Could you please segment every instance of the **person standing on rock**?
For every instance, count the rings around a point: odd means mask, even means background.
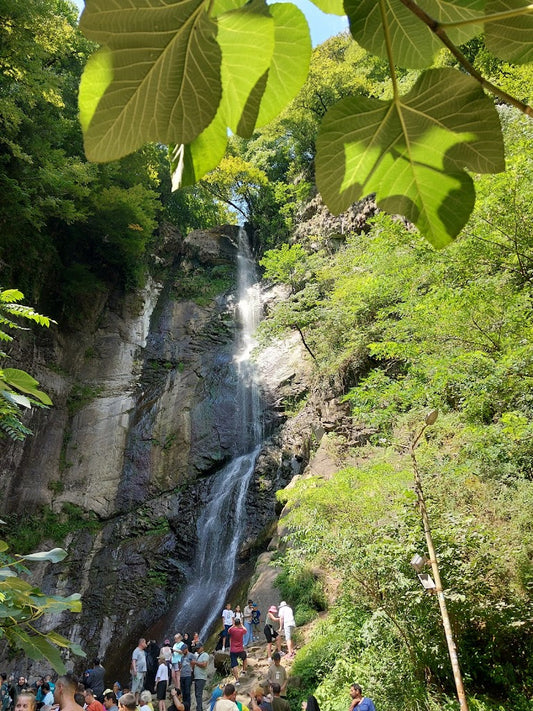
[[[104,680],[105,670],[99,658],[95,658],[93,662],[93,667],[87,671],[85,685],[92,689],[95,697],[99,702],[103,703],[103,698],[105,686]]]
[[[136,704],[138,704],[140,694],[144,688],[144,682],[147,669],[146,657],[145,650],[147,646],[146,639],[144,638],[140,638],[137,646],[132,653],[131,670],[132,681],[131,684],[131,691],[134,695]]]
[[[240,619],[236,619],[234,624],[228,631],[228,635],[230,642],[230,664],[232,672],[235,678],[235,686],[239,686],[239,659],[241,659],[243,663],[242,673],[245,674],[247,667],[247,654],[244,648],[243,642],[246,632],[243,627]]]
[[[281,656],[279,652],[274,652],[272,656],[272,664],[267,673],[267,679],[271,686],[275,683],[279,684],[281,690],[280,694],[284,696],[287,687],[288,679],[286,669],[281,664]]]
[[[163,645],[160,650],[159,654],[164,656],[167,665],[169,670],[169,675],[173,674],[172,673],[172,662],[171,662],[173,651],[170,645],[170,639],[165,639]],[[158,662],[159,664],[159,657]]]
[[[253,640],[252,627],[252,619],[253,601],[249,599],[246,605],[243,610],[243,617],[244,627],[246,631],[246,635],[244,639],[244,647],[248,646]]]
[[[165,706],[167,688],[169,680],[169,671],[167,659],[163,653],[158,658],[159,664],[155,679],[155,691],[158,702],[159,711],[165,711],[166,705]]]
[[[275,642],[278,652],[281,652],[281,640],[278,632],[274,629],[274,624],[280,622],[279,617],[275,617],[279,609],[275,605],[271,605],[268,610],[266,621],[264,628],[264,632],[267,643],[267,658],[270,658],[272,653],[272,642]]]
[[[147,689],[152,689],[155,685],[155,676],[159,665],[158,660],[160,652],[160,647],[156,640],[150,640],[147,644],[145,652],[146,656],[146,663],[147,669],[144,681],[144,687]]]
[[[192,664],[194,671],[195,699],[196,699],[196,711],[202,711],[203,705],[203,693],[207,678],[207,668],[209,660],[209,656],[207,652],[205,652],[203,642],[199,640],[196,643],[196,652],[197,656],[195,660]]]
[[[279,614],[280,632],[283,628],[288,650],[288,657],[291,658],[294,656],[294,650],[292,636],[296,627],[293,610],[284,600],[280,604],[278,614]]]
[[[252,603],[252,641],[259,641],[259,629],[261,613],[258,607],[257,603]]]
[[[223,641],[222,652],[225,652],[227,642],[228,632],[229,628],[233,625],[234,619],[234,614],[231,608],[231,604],[228,602],[222,612],[222,620],[224,628],[223,635]]]
[[[179,632],[174,635],[174,644],[172,648],[172,655],[171,659],[172,665],[172,678],[175,689],[180,689],[180,662],[181,660],[183,647],[185,646],[182,640],[182,636]]]
[[[191,703],[192,673],[192,667],[191,662],[195,660],[194,655],[191,654],[186,644],[184,644],[182,650],[183,650],[180,665],[180,679],[183,703],[185,707],[185,711],[190,711]]]

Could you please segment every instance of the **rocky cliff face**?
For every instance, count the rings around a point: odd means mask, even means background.
[[[1,456],[1,512],[15,525],[30,521],[42,529],[42,545],[58,542],[51,537],[67,527],[71,531],[61,543],[70,551],[65,564],[41,568],[41,583],[46,590],[66,594],[82,592],[83,612],[78,616],[54,618],[47,622],[81,644],[88,654],[103,656],[112,675],[127,673],[131,651],[139,634],[168,635],[168,617],[190,572],[190,564],[196,547],[196,520],[209,491],[211,475],[231,457],[236,436],[235,398],[236,372],[234,363],[236,227],[190,233],[184,241],[170,230],[165,233],[166,252],[174,255],[173,265],[166,263],[165,280],[150,282],[142,293],[124,300],[109,295],[95,304],[94,326],[74,335],[50,334],[26,348],[32,362],[25,364],[52,396],[54,409],[33,413],[30,425],[35,434],[22,445],[5,446]],[[289,481],[304,459],[309,435],[308,422],[283,432],[282,402],[288,397],[299,397],[309,389],[308,361],[299,340],[290,338],[263,351],[258,366],[268,411],[269,438],[265,441],[247,497],[247,526],[238,553],[241,575],[266,544],[276,517],[275,491]]]

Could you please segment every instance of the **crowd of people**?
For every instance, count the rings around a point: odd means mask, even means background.
[[[208,677],[209,656],[198,634],[175,633],[172,644],[168,637],[160,647],[155,640],[140,638],[131,656],[131,687],[122,686],[117,680],[110,689],[105,686],[105,669],[98,657],[79,681],[68,673],[54,681],[50,675],[36,679],[31,685],[24,676],[8,678],[5,674],[0,674],[0,711],[191,711],[192,689],[194,684],[195,711],[204,711],[203,696]],[[258,641],[261,615],[256,603],[249,599],[242,610],[238,604],[234,610],[229,602],[222,612],[222,627],[216,648],[223,653],[229,652],[231,669],[235,682],[215,687],[209,705],[209,711],[292,711],[285,697],[288,683],[287,669],[280,663],[283,654],[289,660],[295,655],[294,642],[295,619],[291,607],[284,601],[268,608],[263,629],[266,642],[267,658],[272,661],[265,678],[250,696],[249,706],[236,699],[241,676],[246,675],[248,661],[246,648]],[[376,711],[373,702],[362,694],[362,689],[357,683],[350,686],[351,703],[348,711]],[[316,697],[310,696],[302,705],[302,711],[320,711]],[[287,649],[286,655],[281,648],[282,636],[285,640]]]

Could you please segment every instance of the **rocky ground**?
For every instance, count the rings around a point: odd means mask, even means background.
[[[266,641],[258,641],[247,647],[247,670],[239,675],[239,684],[237,687],[237,698],[243,705],[250,706],[250,696],[253,692],[266,678],[267,672],[271,662],[266,653]],[[217,671],[224,669],[224,676],[220,679],[219,683],[223,685],[230,682],[235,684],[235,680],[230,668],[229,653],[215,652],[214,667]],[[289,676],[293,660],[284,655],[281,660],[281,664],[285,667]],[[213,683],[209,688],[213,689],[215,685]],[[260,638],[264,639],[262,633]]]

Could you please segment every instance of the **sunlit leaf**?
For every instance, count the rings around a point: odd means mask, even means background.
[[[268,74],[267,83],[261,98],[260,107],[255,126],[260,127],[272,120],[297,93],[305,81],[308,73],[311,54],[311,42],[307,22],[302,12],[295,6],[289,3],[276,3],[270,6],[270,11],[275,22],[274,34],[275,41],[271,65]]]
[[[237,129],[250,93],[262,75],[269,69],[274,47],[274,22],[265,3],[256,1],[239,10],[227,13],[221,16],[218,21],[219,28],[217,40],[221,47],[223,56],[221,72],[223,87],[223,94],[221,106],[228,126],[234,133]]]
[[[110,63],[113,76],[91,116],[95,101],[88,82],[81,82],[80,105],[85,113],[84,143],[87,156],[93,161],[108,161],[124,156],[150,141],[169,143],[189,143],[210,123],[216,112],[221,95],[220,74],[221,52],[216,40],[216,25],[208,16],[202,0],[153,1],[149,6],[133,7],[129,0],[115,0],[111,8],[106,0],[88,0],[79,25],[87,37],[105,46],[111,53],[111,59],[94,63],[89,69],[90,75],[102,88],[108,80]]]
[[[172,189],[194,184],[208,172],[216,167],[224,155],[227,143],[227,127],[236,132],[250,95],[260,77],[268,70],[274,49],[274,22],[266,5],[262,2],[256,2],[243,9],[227,13],[219,18],[219,31],[217,39],[222,49],[221,77],[223,88],[222,98],[215,117],[208,127],[188,145],[172,146],[171,158]]]
[[[345,14],[342,0],[311,0],[319,9],[328,14],[341,15]]]
[[[19,405],[31,409],[31,403],[30,399],[25,396],[20,395],[12,391],[1,390],[0,392],[3,397],[14,405]]]
[[[53,404],[48,395],[37,388],[40,383],[27,373],[19,369],[5,368],[2,372],[7,383],[11,386],[38,399],[45,405],[51,405]]]
[[[503,148],[498,117],[492,101],[486,97],[475,81],[451,68],[425,71],[409,93],[396,101],[386,102],[364,97],[351,97],[341,101],[326,114],[317,143],[317,185],[328,206],[335,213],[341,212],[362,196],[375,192],[378,204],[386,211],[403,215],[416,225],[425,237],[436,247],[442,247],[457,235],[470,215],[475,197],[472,181],[465,171],[464,167],[477,172],[495,172],[504,168]]]
[[[435,54],[442,46],[441,42],[423,22],[399,0],[385,0],[381,3],[374,0],[345,0],[345,9],[349,19],[351,33],[356,41],[368,51],[387,60],[387,37],[390,37],[390,46],[394,62],[403,67],[416,68],[423,68],[431,65]],[[419,5],[436,21],[451,22],[479,17],[483,10],[485,0],[461,0],[457,3],[443,0],[427,0]],[[479,24],[449,31],[451,37],[463,42],[481,30]]]

